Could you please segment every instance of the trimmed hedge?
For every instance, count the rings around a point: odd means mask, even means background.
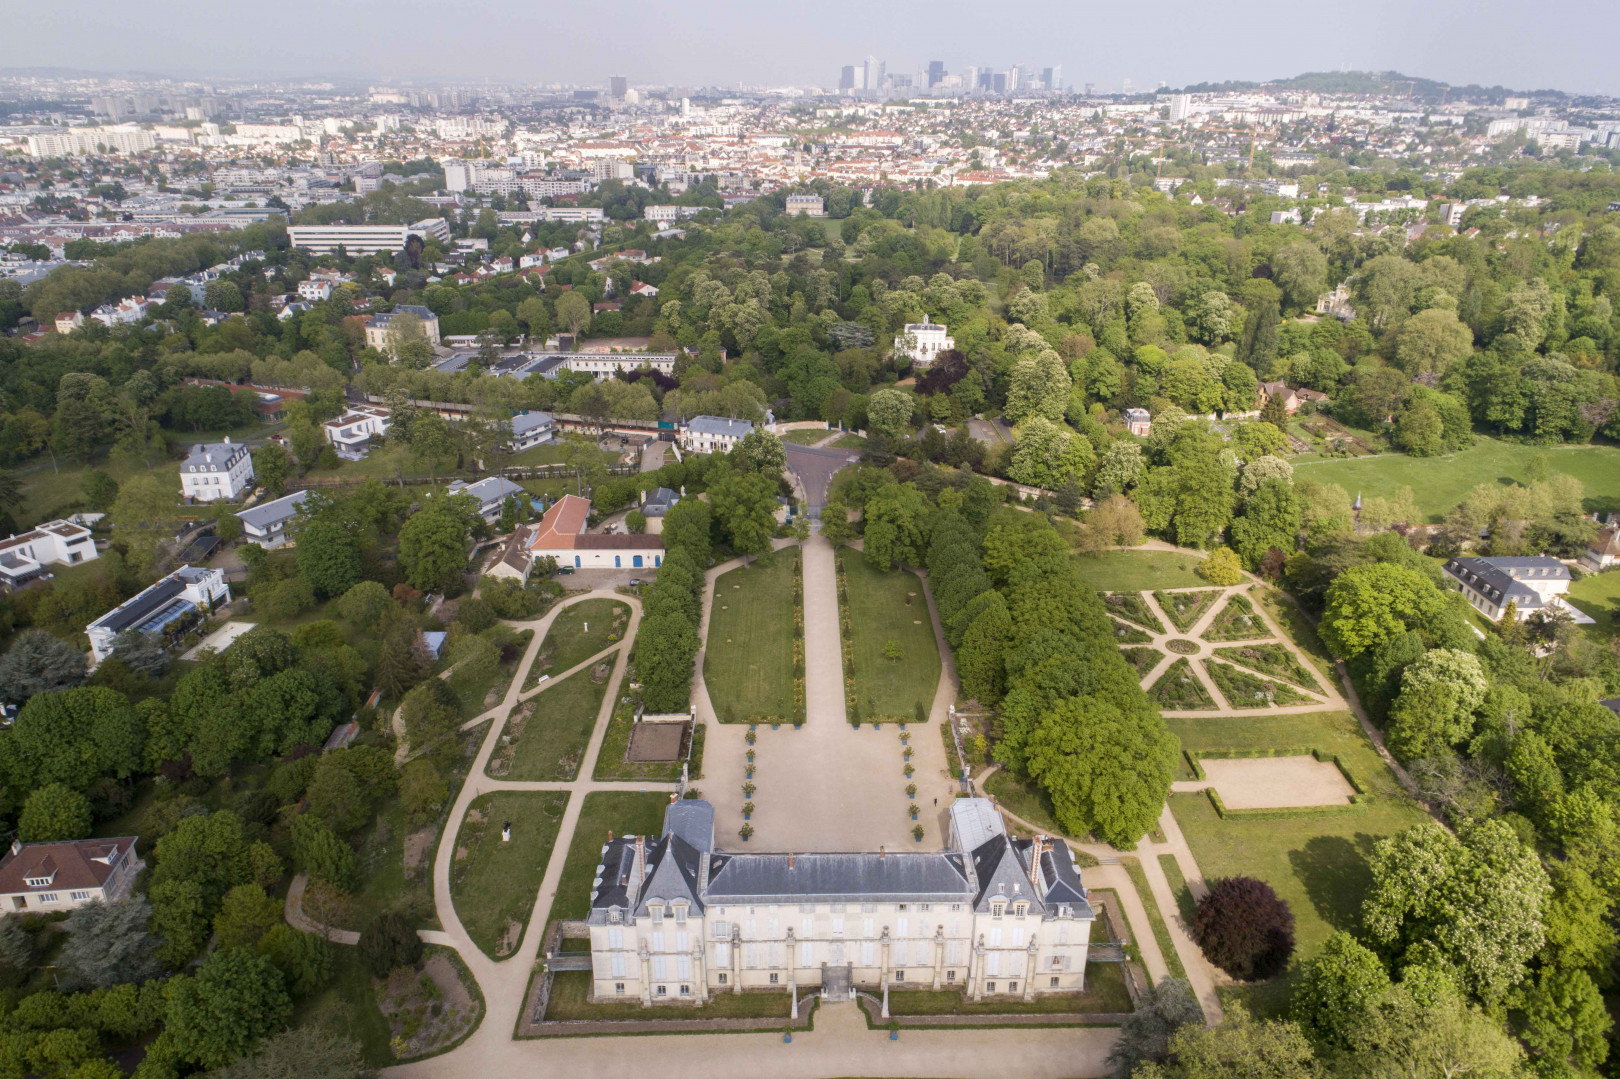
[[[1197,780],[1206,781],[1208,777],[1200,762],[1200,758],[1219,759],[1241,759],[1310,756],[1319,762],[1331,762],[1355,792],[1346,805],[1338,805],[1247,809],[1228,809],[1213,786],[1204,789],[1218,816],[1251,819],[1282,818],[1365,811],[1372,797],[1339,755],[1326,753],[1315,747],[1284,746],[1256,749],[1238,749],[1184,750],[1183,755]]]

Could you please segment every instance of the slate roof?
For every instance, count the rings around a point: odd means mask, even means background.
[[[640,509],[645,516],[654,517],[662,517],[678,502],[680,497],[677,492],[669,488],[660,486],[645,494]]]
[[[709,904],[791,902],[814,900],[883,902],[919,900],[962,901],[972,896],[963,855],[946,852],[861,852],[857,853],[711,854],[706,899]]]
[[[1511,600],[1521,609],[1543,607],[1545,602],[1541,594],[1523,582],[1527,580],[1571,580],[1569,568],[1550,556],[1527,557],[1455,557],[1444,564],[1443,571],[1501,607]]]
[[[284,521],[295,517],[298,505],[306,499],[309,493],[306,489],[271,501],[260,504],[235,514],[247,525],[263,530],[267,529],[278,521]]]
[[[737,438],[742,438],[752,431],[754,426],[751,421],[705,415],[694,417],[687,422],[687,430],[694,433]]]
[[[537,428],[549,427],[554,425],[554,419],[551,414],[540,411],[527,411],[513,416],[511,420],[511,431],[514,438],[519,437]]]
[[[649,901],[659,900],[667,903],[685,899],[693,912],[701,912],[704,908],[700,879],[705,853],[697,849],[676,834],[666,834],[649,848],[647,877],[641,888],[635,912],[638,917],[646,915]]]
[[[663,830],[664,835],[677,834],[695,849],[706,852],[713,848],[714,811],[711,804],[701,799],[683,799],[671,803],[666,809]]]
[[[482,506],[501,501],[506,497],[522,493],[524,488],[502,476],[491,476],[460,488],[453,493],[472,495]]]
[[[212,443],[194,444],[188,454],[183,466],[183,471],[227,471],[229,465],[234,459],[250,452],[243,443]]]

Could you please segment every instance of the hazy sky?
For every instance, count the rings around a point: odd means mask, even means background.
[[[839,67],[871,55],[904,73],[940,58],[954,72],[967,65],[1062,64],[1065,81],[1115,90],[1126,77],[1138,88],[1216,80],[1278,78],[1310,70],[1395,70],[1445,81],[1620,94],[1620,2],[1610,0],[1363,0],[1349,4],[1302,4],[1294,0],[1164,0],[1142,3],[1089,0],[1024,0],[1018,3],[869,0],[684,0],[634,3],[623,0],[480,0],[470,3],[417,0],[218,0],[212,4],[171,0],[0,0],[0,67],[52,66],[219,76],[352,76],[370,79],[490,79],[595,83],[622,72],[635,84],[788,84],[835,86]]]

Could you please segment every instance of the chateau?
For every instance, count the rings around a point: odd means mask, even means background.
[[[660,837],[615,837],[604,846],[588,914],[595,1000],[634,999],[646,1004],[704,1001],[716,993],[820,986],[829,996],[847,998],[857,986],[932,989],[962,987],[970,999],[997,996],[1031,999],[1038,994],[1083,990],[1094,912],[1068,848],[1061,840],[1009,838],[994,805],[984,798],[961,798],[950,807],[950,842],[945,850],[844,853],[723,852],[714,846],[714,808],[703,800],[674,801],[667,809]]]

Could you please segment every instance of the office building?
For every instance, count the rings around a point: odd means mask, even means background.
[[[341,249],[351,256],[402,251],[413,234],[424,241],[433,240],[447,244],[450,239],[449,226],[443,218],[430,218],[405,226],[381,225],[327,225],[291,226],[287,230],[290,245],[317,254],[331,253]]]
[[[626,76],[617,75],[609,77],[609,94],[611,98],[622,100],[626,97],[628,89],[628,80]]]
[[[928,62],[927,71],[927,85],[931,88],[938,86],[945,74],[945,66],[943,61],[933,60]]]

